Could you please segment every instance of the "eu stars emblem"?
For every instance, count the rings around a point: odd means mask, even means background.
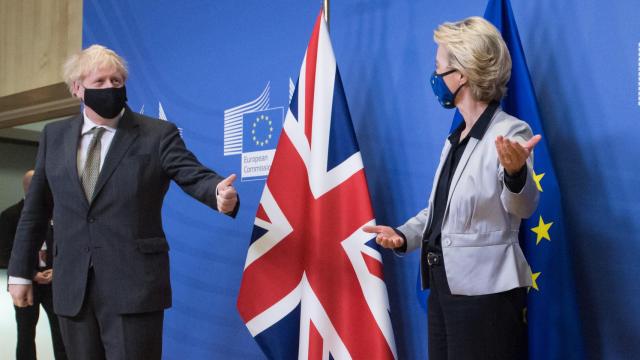
[[[283,113],[282,108],[275,108],[252,112],[243,114],[243,153],[271,149],[275,149],[277,144],[276,141],[282,127]]]
[[[275,152],[279,135],[282,129],[283,117],[283,107],[243,113],[242,166],[241,177],[242,181],[251,180],[265,179],[268,174]]]
[[[273,134],[273,122],[270,118],[268,114],[261,114],[256,117],[252,124],[251,134],[252,136],[252,140],[255,144],[257,146],[263,147],[268,144],[272,140]],[[266,132],[266,136],[260,136],[260,134]]]

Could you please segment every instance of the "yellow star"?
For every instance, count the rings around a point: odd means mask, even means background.
[[[537,174],[533,170],[533,177],[536,184],[537,189],[541,192],[543,192],[543,190],[540,182],[545,175],[545,173]]]
[[[538,273],[533,273],[531,274],[532,282],[532,286],[536,291],[540,291],[539,288],[537,284],[537,280],[538,278],[541,274],[541,272],[536,272]]]
[[[551,241],[549,234],[549,230],[550,228],[553,224],[553,222],[545,223],[544,222],[541,216],[539,218],[539,222],[538,226],[535,227],[530,230],[538,235],[537,236],[536,245],[538,245],[543,238],[548,239],[546,240]]]

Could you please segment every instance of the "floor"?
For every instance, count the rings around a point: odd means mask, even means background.
[[[11,298],[7,290],[7,280],[6,269],[0,269],[0,359],[15,359],[16,331],[16,326],[14,312]],[[37,355],[39,360],[54,360],[50,331],[45,310],[41,308],[40,317],[36,332],[36,339]]]

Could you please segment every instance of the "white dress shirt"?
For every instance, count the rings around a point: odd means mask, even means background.
[[[95,127],[101,127],[106,130],[101,137],[101,145],[100,168],[101,169],[112,141],[117,130],[117,124],[124,111],[124,108],[121,113],[114,120],[112,124],[106,125],[98,125],[88,118],[85,111],[84,114],[84,120],[81,132],[78,150],[77,151],[77,162],[78,176],[81,177],[83,172],[88,153],[90,143],[94,135],[88,133]]]
[[[88,150],[93,134],[88,133],[95,127],[101,127],[106,130],[101,137],[101,147],[100,168],[101,170],[112,141],[117,130],[117,125],[125,110],[124,108],[117,117],[113,119],[112,123],[108,125],[99,125],[95,123],[86,115],[86,111],[83,111],[83,115],[84,119],[81,131],[79,144],[77,152],[77,162],[78,176],[81,178],[85,163],[87,158]],[[31,284],[33,280],[17,277],[9,276],[8,284]]]
[[[43,268],[47,266],[47,263],[44,261],[39,256],[39,267]],[[44,242],[41,247],[40,251],[45,251],[46,253],[47,247],[46,242]],[[49,260],[48,258],[47,260]]]

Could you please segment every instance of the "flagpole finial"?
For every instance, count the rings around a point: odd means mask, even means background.
[[[330,0],[323,0],[323,15],[327,26],[327,30],[329,30],[330,10]]]

